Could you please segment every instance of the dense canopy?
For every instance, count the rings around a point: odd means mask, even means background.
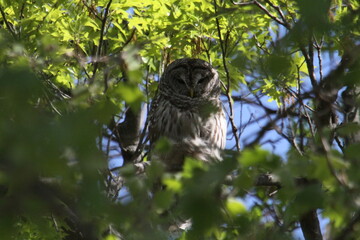
[[[355,239],[360,233],[359,123],[360,45],[360,3],[356,0],[257,0],[251,1],[213,0],[5,0],[0,0],[0,235],[2,239],[214,239]],[[209,62],[218,70],[222,83],[222,98],[228,121],[228,142],[223,161],[212,165],[203,164],[195,159],[187,159],[181,173],[166,173],[162,165],[155,162],[148,164],[147,112],[157,89],[158,81],[165,67],[174,60],[183,57],[199,58]],[[167,150],[166,140],[157,143],[158,151]],[[271,147],[282,151],[272,152]]]

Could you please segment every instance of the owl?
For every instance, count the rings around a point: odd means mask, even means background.
[[[149,116],[149,134],[151,155],[151,160],[158,159],[164,162],[168,171],[177,171],[181,170],[186,157],[194,158],[205,162],[212,162],[221,160],[220,151],[225,147],[226,137],[226,120],[220,99],[221,89],[219,77],[217,72],[208,62],[198,59],[183,58],[172,62],[165,70],[160,80],[157,93],[151,105]],[[160,150],[155,147],[156,143],[160,138],[165,139],[170,146],[165,150]]]

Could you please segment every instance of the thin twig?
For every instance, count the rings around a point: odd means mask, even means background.
[[[107,4],[104,12],[104,16],[102,18],[102,23],[100,32],[100,36],[98,46],[95,57],[98,59],[100,57],[102,45],[103,45],[103,40],[105,32],[105,28],[109,11],[112,0],[109,0],[108,4]],[[90,84],[91,83],[94,81],[98,67],[98,62],[95,62],[94,65],[93,74],[90,80]]]
[[[60,230],[60,229],[56,220],[56,219],[52,213],[51,214],[51,218],[53,222],[53,224],[55,228],[55,229],[58,233]]]
[[[15,40],[17,37],[15,31],[13,27],[8,21],[5,13],[1,5],[0,6],[0,12],[2,16],[3,20],[4,21],[7,28],[10,32],[11,34],[14,38]]]
[[[27,2],[24,2],[21,7],[20,14],[19,15],[19,19],[23,19],[24,17],[24,11],[26,3]]]
[[[299,110],[299,117],[298,115],[299,123],[299,127],[300,145],[300,149],[302,153],[304,150],[304,143],[305,133],[303,124],[303,120],[301,110]],[[300,73],[300,69],[303,63],[302,62],[300,66],[297,65],[297,96],[301,96],[301,86]],[[302,103],[304,102],[302,101],[301,101]],[[306,111],[305,108],[304,111]],[[291,93],[291,88],[290,91]],[[294,95],[296,95],[295,93]],[[295,135],[294,133],[293,135]]]
[[[288,29],[290,29],[290,26],[285,22],[284,22],[280,19],[275,16],[271,13],[270,13],[268,9],[257,1],[254,1],[254,4],[260,8],[264,13],[276,22],[281,25]]]
[[[331,152],[330,154],[331,148],[328,142],[328,139],[324,137],[322,133],[321,135],[321,142],[323,149],[324,150],[327,163],[329,169],[331,173],[335,179],[341,186],[346,187],[346,183],[345,185],[338,177],[335,170],[333,165],[331,161]]]
[[[226,90],[226,95],[228,102],[230,112],[229,115],[229,120],[232,128],[233,134],[235,138],[235,142],[237,151],[240,151],[240,147],[239,138],[237,132],[238,130],[235,124],[234,120],[233,105],[230,93],[230,89],[231,85],[230,76],[227,66],[226,61],[226,52],[224,44],[221,33],[220,25],[218,17],[215,18],[216,22],[219,39],[222,52],[222,59],[226,77],[227,82],[225,90]],[[214,5],[215,11],[216,13],[216,0],[214,0]]]
[[[82,1],[83,5],[93,14],[94,18],[95,16],[98,20],[102,21],[102,18],[99,16],[98,15],[96,11],[94,9],[87,5],[86,1],[84,0]]]
[[[240,6],[246,6],[253,5],[255,1],[245,2],[236,2],[233,0],[230,1],[235,5]]]
[[[299,97],[298,98],[298,94],[296,94],[293,90],[289,88],[285,88],[285,89],[287,92],[288,93],[297,100],[299,101],[299,103],[312,112],[315,112],[315,110],[308,105],[303,102],[303,98]]]
[[[205,43],[203,37],[200,37],[200,42],[202,43],[203,47],[205,50],[205,52],[207,57],[208,63],[209,61],[211,65],[210,49],[205,45]]]
[[[131,33],[127,39],[124,43],[120,50],[124,49],[131,41],[133,38],[136,32],[136,28],[133,28],[132,32]]]
[[[292,127],[291,126],[291,131],[292,135],[291,140],[292,140],[292,144],[301,156],[303,155],[303,145],[302,143],[300,148],[296,140],[294,128]],[[302,127],[301,118],[300,120],[300,124]],[[300,135],[301,137],[303,136],[301,131]]]
[[[109,0],[109,1],[105,9],[104,15],[102,19],[102,24],[100,34],[99,45],[97,50],[96,57],[99,57],[101,53],[101,49],[103,44],[103,40],[105,32],[106,23],[110,7],[112,0]]]
[[[253,36],[256,41],[256,46],[267,54],[270,55],[270,54],[269,50],[263,47],[265,45],[266,47],[266,44],[264,43],[260,44],[260,42],[259,42],[257,37],[254,33],[254,36]]]
[[[320,45],[317,41],[315,37],[314,36],[315,47],[317,51],[319,67],[319,70],[320,82],[323,80],[322,63],[321,49],[323,44],[323,36],[320,42]]]
[[[344,144],[342,143],[338,136],[335,136],[334,138],[338,146],[344,154],[345,151]]]
[[[281,25],[282,25],[288,29],[291,27],[285,22],[284,22],[280,19],[275,16],[268,11],[269,10],[257,1],[256,0],[248,2],[236,2],[232,0],[230,1],[235,5],[240,6],[244,6],[255,5],[261,9],[265,14],[275,21]]]
[[[143,129],[140,135],[139,141],[137,147],[135,151],[134,156],[140,156],[145,147],[147,141],[149,140],[147,136],[147,130],[149,122],[150,103],[149,90],[148,86],[149,82],[149,67],[148,65],[145,81],[146,82],[145,86],[146,98],[147,100],[146,105],[147,103],[146,113],[147,117],[146,117]],[[144,159],[142,159],[137,160],[140,161]],[[142,158],[144,157],[143,155]]]
[[[312,64],[311,67],[313,68],[310,70],[314,72],[314,50],[313,43],[311,38],[309,38],[308,43],[308,53],[309,59]]]
[[[305,47],[301,46],[300,45],[300,50],[305,59],[305,63],[306,62],[309,75],[310,80],[313,87],[315,90],[317,87],[317,83],[314,71],[314,67],[313,63],[309,54],[306,50]]]
[[[278,5],[274,5],[270,0],[265,0],[268,4],[278,12],[281,18],[283,23],[288,26],[285,28],[290,29],[290,26],[287,21],[284,14],[283,13],[281,9]]]
[[[43,16],[42,20],[41,20],[36,28],[36,31],[39,31],[42,26],[43,26],[46,19],[55,8],[56,10],[57,4],[58,4],[60,0],[59,0],[55,2],[47,12],[45,15],[46,16]]]

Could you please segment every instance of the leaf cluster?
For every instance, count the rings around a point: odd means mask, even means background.
[[[305,227],[309,225],[319,230],[315,220],[304,223],[308,213],[318,213],[329,221],[327,233],[334,239],[353,239],[358,235],[360,181],[358,172],[359,138],[359,111],[360,45],[359,3],[355,0],[341,1],[322,0],[318,1],[268,0],[261,1],[141,0],[126,1],[116,0],[26,0],[20,1],[0,0],[0,237],[7,239],[296,239],[295,230],[301,228],[306,239],[313,239]],[[167,173],[161,164],[155,162],[141,171],[136,164],[147,163],[146,120],[141,121],[141,113],[146,111],[155,94],[160,76],[169,62],[182,57],[192,57],[207,60],[219,71],[222,82],[224,104],[229,116],[229,143],[224,155],[224,161],[208,165],[192,159],[186,160],[181,173]],[[264,149],[268,134],[275,134],[291,146],[280,155]],[[250,137],[242,135],[250,126],[254,129]],[[278,142],[269,139],[271,145],[283,148]],[[235,150],[230,145],[239,146],[241,142],[242,152]],[[245,108],[253,109],[247,120]],[[268,105],[264,99],[275,101],[276,105]],[[170,146],[164,142],[159,148],[165,149]],[[135,125],[144,122],[143,129]]]

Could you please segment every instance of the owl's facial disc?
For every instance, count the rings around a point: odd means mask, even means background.
[[[170,79],[172,79],[172,83],[171,85],[175,92],[180,93],[178,94],[189,96],[191,97],[190,89],[191,87],[189,82],[189,78],[187,69],[183,67],[179,67],[179,68],[173,70],[172,75]]]
[[[180,86],[182,88],[178,90],[183,90],[180,92],[184,95],[190,96],[192,98],[194,97],[195,89],[195,85],[194,87],[190,80],[189,82],[189,75],[188,77],[187,75],[183,73],[175,77],[175,79]],[[185,89],[185,93],[184,91]]]
[[[190,66],[187,64],[183,64],[171,69],[169,78],[172,82],[170,86],[176,93],[193,98],[204,97],[209,92],[209,88],[212,88],[212,84],[209,84],[210,80],[215,76],[211,68],[202,65]]]
[[[187,84],[186,80],[187,78],[185,74],[184,73],[181,73],[176,75],[175,74],[174,78],[177,83],[182,86],[186,86],[187,88]]]
[[[204,95],[209,87],[209,81],[213,78],[214,74],[211,71],[211,69],[205,68],[195,68],[192,73],[191,76],[192,87],[194,90],[194,96],[196,97],[200,96],[204,96]]]
[[[208,73],[206,72],[195,72],[195,74],[193,76],[193,81],[195,86],[197,85],[204,84],[209,78]]]

